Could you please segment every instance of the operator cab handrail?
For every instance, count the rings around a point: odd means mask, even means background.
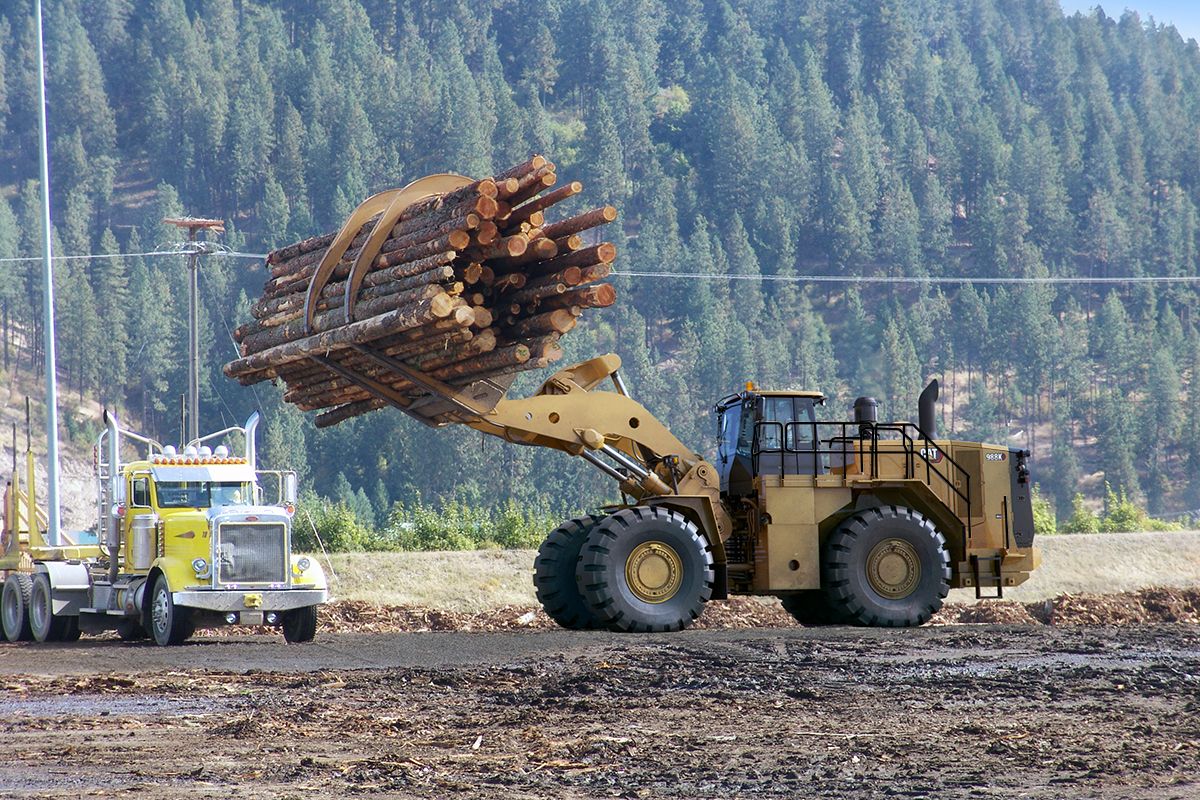
[[[784,422],[774,421],[759,421],[755,423],[751,448],[755,474],[761,474],[761,456],[765,454],[812,455],[811,475],[815,477],[823,472],[822,455],[841,454],[843,466],[847,456],[856,449],[860,461],[869,454],[871,458],[871,478],[877,478],[881,441],[899,441],[905,460],[905,478],[917,478],[917,457],[926,465],[925,484],[932,485],[935,474],[966,507],[963,547],[965,552],[972,529],[971,508],[971,475],[951,455],[941,448],[916,424],[905,422],[876,424],[845,421],[819,421],[805,420]],[[963,490],[931,460],[931,453],[940,452],[941,456],[962,478]],[[822,427],[840,429],[840,435],[827,439],[821,439],[817,432]],[[765,436],[763,430],[778,429],[777,437]],[[896,437],[881,438],[881,434],[894,433]],[[857,442],[857,448],[847,448],[849,442]],[[804,433],[813,432],[809,438],[800,435],[803,427]],[[917,448],[918,439],[924,446]],[[917,434],[910,436],[910,429]],[[869,441],[869,450],[864,448]]]

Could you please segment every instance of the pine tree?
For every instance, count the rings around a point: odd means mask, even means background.
[[[94,261],[94,282],[99,318],[99,336],[97,342],[97,386],[101,403],[107,405],[125,402],[123,387],[128,372],[129,338],[128,330],[131,295],[128,273],[116,239],[111,230],[105,229],[99,242],[98,253],[115,257]]]

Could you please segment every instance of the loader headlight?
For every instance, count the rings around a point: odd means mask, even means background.
[[[204,577],[208,574],[209,565],[206,559],[199,557],[191,561],[191,566],[198,577]]]

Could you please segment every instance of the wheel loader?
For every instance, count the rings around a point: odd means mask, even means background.
[[[820,393],[760,391],[752,385],[715,403],[719,446],[715,465],[683,444],[630,394],[619,372],[620,358],[610,353],[558,371],[528,399],[505,398],[512,378],[480,380],[459,388],[407,369],[406,376],[427,392],[417,400],[388,399],[393,405],[429,426],[461,424],[516,444],[551,448],[582,458],[617,482],[624,502],[566,522],[548,534],[535,559],[534,578],[538,599],[548,614],[564,628],[670,632],[685,628],[701,615],[706,602],[734,595],[774,595],[800,623],[914,627],[931,619],[952,587],[996,595],[1026,580],[1039,563],[1034,534],[1028,452],[1004,446],[936,438],[934,407],[939,387],[932,381],[919,398],[919,423],[878,421],[878,403],[864,396],[855,401],[851,420],[819,420]]]

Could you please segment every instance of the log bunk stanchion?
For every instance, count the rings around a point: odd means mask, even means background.
[[[242,357],[225,365],[224,373],[246,385],[280,378],[286,383],[285,400],[306,411],[321,411],[315,423],[322,428],[386,406],[398,408],[427,424],[438,425],[488,413],[498,403],[518,372],[545,367],[562,357],[559,338],[574,328],[585,309],[611,306],[616,300],[615,288],[605,282],[617,251],[610,242],[586,243],[585,232],[616,220],[616,209],[606,205],[550,223],[546,217],[553,206],[583,192],[577,181],[547,192],[556,183],[555,166],[539,155],[491,178],[476,180],[453,174],[431,176],[364,200],[337,234],[318,236],[275,250],[266,257],[270,274],[250,321],[233,331]]]

